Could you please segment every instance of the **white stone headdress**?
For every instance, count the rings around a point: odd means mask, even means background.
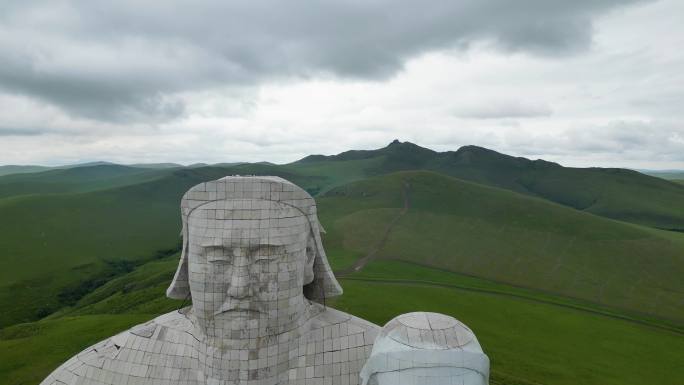
[[[320,234],[323,230],[318,220],[315,200],[304,190],[283,178],[272,176],[228,176],[218,180],[201,183],[193,187],[185,193],[181,201],[181,205],[183,245],[181,257],[178,268],[171,284],[166,292],[167,297],[174,299],[187,299],[190,293],[188,278],[188,218],[194,209],[209,202],[232,200],[264,200],[282,203],[293,207],[301,212],[309,221],[311,234],[314,240],[315,254],[313,267],[314,277],[312,282],[304,286],[304,294],[306,298],[320,302],[326,298],[342,294],[342,289],[335,277],[328,262],[322,243]]]
[[[481,380],[475,383],[488,383],[489,373],[489,359],[482,349],[474,333],[464,324],[452,317],[443,314],[426,312],[414,312],[400,315],[388,322],[377,337],[374,343],[371,354],[360,373],[361,385],[367,385],[373,375],[381,373],[394,373],[405,372],[407,377],[415,377],[410,373],[410,369],[419,369],[419,373],[412,381],[408,378],[403,379],[409,384],[423,383],[422,379],[429,376],[436,383],[452,384],[465,373],[474,371]],[[436,368],[450,368],[458,370],[444,372],[430,371]],[[444,375],[443,381],[437,380]]]

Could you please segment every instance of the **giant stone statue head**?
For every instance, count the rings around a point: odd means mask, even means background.
[[[178,299],[192,298],[193,312],[200,329],[206,336],[219,339],[244,339],[279,334],[293,328],[306,311],[307,299],[317,301],[340,294],[342,290],[332,273],[322,246],[315,202],[306,191],[286,180],[276,177],[230,176],[221,179],[200,184],[190,189],[182,198],[183,246],[181,260],[173,281],[167,292],[168,297]]]

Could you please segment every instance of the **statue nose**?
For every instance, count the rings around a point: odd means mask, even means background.
[[[244,298],[251,295],[251,288],[249,276],[249,267],[247,259],[248,258],[240,257],[235,258],[230,277],[229,287],[227,293],[230,297],[237,298]]]

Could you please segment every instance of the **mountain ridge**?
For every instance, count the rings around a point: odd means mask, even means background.
[[[281,175],[303,183],[302,187],[314,195],[325,193],[336,186],[366,178],[400,171],[425,170],[437,172],[464,180],[538,197],[579,210],[610,218],[666,230],[684,231],[684,185],[628,169],[591,167],[587,168],[565,167],[559,164],[540,159],[535,160],[503,154],[493,150],[473,145],[463,146],[455,151],[438,152],[412,143],[395,140],[386,147],[372,150],[350,150],[334,155],[311,155],[291,163],[279,165],[266,162],[248,163],[219,163],[211,166],[199,164],[184,167],[130,168],[131,174],[140,171],[139,178],[165,175],[176,170],[201,169],[207,167],[223,168],[227,174]],[[73,186],[46,185],[46,180],[31,181],[31,175],[45,176],[54,175],[55,169],[35,174],[16,174],[0,178],[0,196],[6,196],[14,191],[72,191]],[[103,167],[108,170],[131,166],[102,165],[86,167],[70,168],[80,175],[86,174],[94,167]],[[8,181],[15,179],[22,185],[8,188]],[[107,187],[93,182],[91,188]],[[112,180],[108,183],[125,183]]]
[[[195,184],[227,175],[278,175],[306,189],[316,197],[319,218],[327,231],[322,240],[332,268],[339,272],[372,255],[359,271],[338,277],[346,292],[328,305],[382,325],[400,313],[418,310],[442,312],[464,320],[481,337],[497,370],[491,378],[497,384],[576,383],[577,372],[594,375],[594,383],[613,384],[669,383],[664,378],[682,373],[676,358],[683,348],[680,336],[684,321],[681,299],[684,294],[684,234],[635,225],[647,217],[678,211],[676,192],[657,179],[618,169],[570,169],[548,162],[507,156],[472,145],[444,155],[412,144],[395,143],[386,151],[351,152],[338,161],[316,161],[284,165],[246,164],[142,170],[120,165],[100,165],[22,176],[0,177],[0,191],[9,195],[0,200],[0,256],[3,262],[0,287],[0,383],[37,384],[52,368],[98,340],[183,305],[163,297],[178,262],[180,220],[177,206],[183,193]],[[576,203],[589,203],[580,210],[534,194],[547,191]],[[608,207],[623,216],[636,215],[631,224],[598,215]]]
[[[477,183],[531,195],[580,210],[611,218],[663,229],[684,231],[684,185],[624,168],[574,168],[539,159],[535,160],[503,154],[496,151],[473,145],[464,146],[455,151],[437,152],[411,143],[394,141],[382,149],[350,151],[331,156],[315,155],[290,164],[294,168],[340,164],[347,161],[368,162],[367,167],[359,166],[364,177],[380,175],[398,171],[419,170],[429,170]]]

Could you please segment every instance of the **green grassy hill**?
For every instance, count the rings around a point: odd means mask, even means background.
[[[500,292],[486,289],[488,283],[471,278],[437,271],[421,271],[419,266],[395,266],[392,272],[401,274],[386,282],[375,277],[370,279],[341,279],[345,294],[334,302],[334,306],[380,324],[399,314],[418,310],[439,312],[452,315],[471,327],[491,360],[491,384],[520,385],[552,384],[559,385],[591,384],[602,385],[676,384],[684,375],[684,370],[678,357],[684,354],[684,336],[679,333],[570,307],[510,295],[516,288],[503,285]],[[440,275],[447,285],[413,281],[416,271],[425,276]],[[379,270],[383,271],[389,266],[381,266]]]
[[[51,168],[46,166],[22,165],[4,165],[0,167],[0,176],[12,174],[23,173],[29,173],[36,172],[45,171]]]
[[[375,235],[395,217],[403,205],[402,184],[405,177],[410,180],[411,209],[397,223],[383,249],[377,251],[378,257],[406,260],[490,279],[547,291],[677,321],[684,319],[681,303],[682,289],[677,283],[682,272],[682,234],[654,230],[603,219],[542,200],[509,191],[466,182],[435,173],[409,172],[362,180],[347,186],[332,188],[346,180],[361,180],[369,165],[377,169],[380,158],[367,155],[371,152],[353,152],[325,166],[308,161],[297,167],[262,164],[246,164],[224,167],[143,170],[130,167],[106,165],[0,177],[0,186],[30,186],[10,191],[15,195],[0,199],[0,215],[13,220],[0,222],[0,248],[5,268],[0,273],[0,306],[19,300],[28,305],[10,307],[0,315],[0,326],[35,320],[73,302],[114,275],[128,271],[135,265],[172,251],[177,247],[179,230],[178,203],[183,192],[196,183],[229,174],[277,174],[306,188],[312,193],[320,192],[321,214],[325,223],[340,227],[330,237],[328,247],[350,261],[368,253]],[[54,186],[68,186],[69,192],[58,193]],[[428,151],[415,146],[418,159]],[[43,193],[25,195],[31,187]],[[333,168],[335,172],[322,176]]]
[[[69,169],[73,168],[109,165],[117,165],[109,162],[91,162],[89,163],[73,164],[69,165],[57,166],[19,165],[6,165],[0,166],[0,176],[3,176],[13,174],[34,173],[52,170]],[[152,169],[175,168],[182,168],[182,165],[174,163],[140,163],[136,164],[125,165],[130,167]]]
[[[5,310],[0,315],[0,325],[40,318],[69,303],[115,274],[127,271],[138,262],[153,258],[164,250],[174,249],[178,241],[178,229],[177,198],[184,188],[183,183],[166,185],[149,183],[89,193],[54,195],[33,195],[6,198],[0,201],[0,215],[14,220],[0,222],[0,245],[4,267],[0,272],[0,304]],[[192,185],[195,181],[187,181],[186,186]],[[19,302],[22,306],[10,306]]]
[[[30,173],[16,174],[0,177],[0,198],[19,195],[38,194],[72,193],[85,192],[136,184],[155,179],[170,174],[169,170],[154,170],[116,165],[97,165]]]
[[[654,315],[680,324],[684,324],[684,279],[684,234],[662,231],[611,220],[524,195],[472,183],[430,172],[402,172],[380,177],[372,178],[333,189],[318,199],[323,222],[327,229],[334,229],[330,247],[346,249],[361,255],[375,253],[377,258],[401,260],[551,293],[577,298],[637,313]],[[378,245],[379,239],[393,219],[398,217],[382,244]],[[409,209],[401,215],[404,204],[403,189],[408,197]]]
[[[25,322],[38,319],[74,301],[115,275],[128,271],[137,264],[172,252],[178,247],[180,227],[179,202],[184,192],[197,183],[236,173],[246,174],[249,166],[219,168],[215,167],[162,170],[141,170],[120,166],[97,166],[74,169],[50,171],[46,175],[34,174],[13,175],[0,178],[0,186],[16,186],[13,182],[19,179],[26,181],[18,184],[38,189],[42,193],[23,195],[29,190],[14,189],[14,195],[0,199],[0,217],[12,219],[0,221],[0,255],[4,265],[0,272],[0,304],[5,310],[0,315],[0,327],[17,322]],[[288,173],[266,165],[255,165],[251,171],[280,175],[305,186],[318,178]],[[68,186],[69,193],[56,193],[55,186]]]
[[[212,166],[234,174],[283,175],[299,184],[313,195],[323,194],[333,187],[368,177],[409,170],[430,170],[474,182],[538,197],[583,211],[615,219],[667,230],[684,230],[684,188],[681,184],[626,169],[584,168],[563,167],[555,163],[510,156],[476,146],[464,146],[456,151],[436,152],[411,143],[394,141],[387,147],[375,150],[354,150],[331,156],[312,155],[290,164],[278,165],[267,163],[238,163]],[[166,176],[178,169],[172,164],[121,166],[110,164],[98,164],[90,167],[81,166],[60,170],[52,170],[35,174],[17,174],[0,177],[0,198],[21,194],[82,192],[133,184]],[[192,165],[185,169],[203,168],[203,165]]]
[[[680,331],[670,331],[657,325],[620,318],[619,314],[571,300],[453,273],[395,261],[372,261],[361,271],[340,279],[346,293],[331,302],[333,306],[382,325],[398,314],[418,310],[442,312],[456,317],[473,328],[490,359],[492,367],[491,383],[500,385],[573,384],[621,385],[670,384],[672,379],[684,376],[678,357],[684,353],[684,337]],[[10,326],[0,331],[0,383],[19,385],[37,384],[55,367],[87,346],[127,328],[182,306],[182,302],[165,299],[163,295],[177,264],[178,254],[145,264],[97,289],[74,305],[41,321]],[[334,252],[329,255],[334,266],[341,268],[347,263]]]
[[[87,167],[109,165],[116,165],[115,163],[100,161],[96,161],[94,162],[90,162],[57,166],[22,165],[8,165],[0,166],[0,176],[29,173],[36,173],[54,170],[60,170],[83,167]]]
[[[82,193],[21,195],[0,199],[0,216],[13,219],[0,222],[0,248],[2,252],[3,268],[0,272],[0,304],[5,310],[0,315],[0,325],[7,325],[15,322],[35,320],[71,303],[112,276],[130,270],[135,264],[173,251],[177,248],[180,223],[178,212],[178,203],[182,194],[190,187],[204,180],[212,179],[225,175],[222,169],[200,169],[189,171],[176,171],[165,177],[141,183]],[[18,302],[22,306],[10,306]]]
[[[385,149],[347,152],[333,157],[312,156],[288,165],[248,164],[146,169],[105,164],[28,174],[0,176],[0,256],[3,263],[0,279],[0,384],[36,384],[61,362],[91,343],[182,305],[163,296],[177,264],[180,226],[179,201],[185,190],[198,183],[232,174],[280,175],[317,195],[320,218],[327,232],[323,243],[346,293],[331,305],[380,324],[403,312],[420,310],[444,312],[461,319],[475,330],[492,361],[492,384],[668,384],[684,375],[680,360],[684,347],[684,233],[654,229],[660,227],[679,229],[681,185],[623,170],[565,168],[551,163],[510,157],[477,147],[465,147],[455,152],[439,153],[408,143],[394,143]],[[435,171],[401,171],[416,168]]]
[[[317,170],[320,174],[335,175],[339,179],[339,169],[349,164],[349,175],[343,182],[405,170],[431,170],[462,179],[538,197],[580,210],[611,218],[663,229],[684,230],[684,187],[675,183],[626,169],[584,168],[571,168],[540,160],[533,161],[525,158],[514,157],[476,146],[465,146],[456,151],[437,152],[406,142],[395,141],[385,148],[365,151],[350,151],[332,156],[310,156],[284,167],[296,170]],[[338,181],[330,181],[332,186]]]

